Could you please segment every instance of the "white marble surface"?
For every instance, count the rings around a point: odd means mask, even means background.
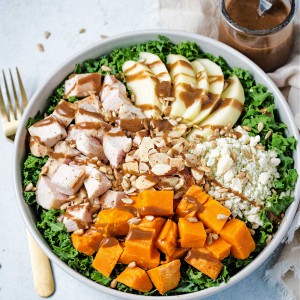
[[[115,0],[66,1],[0,0],[0,68],[6,71],[10,68],[19,67],[29,98],[33,94],[38,85],[66,58],[81,48],[99,39],[101,35],[112,35],[139,29],[156,28],[163,26],[159,21],[159,8],[158,1],[136,0],[119,1]],[[0,131],[0,188],[1,194],[0,225],[0,299],[6,300],[21,299],[39,299],[34,290],[24,224],[18,211],[12,184],[12,158],[13,144],[7,141],[3,136],[2,128]],[[274,262],[274,257],[272,257],[252,275],[247,279],[221,294],[209,299],[240,299],[242,294],[244,300],[261,299],[279,299],[279,293],[277,289],[271,289],[265,286],[263,279],[264,270]],[[69,276],[53,264],[56,287],[56,292],[50,299],[98,299],[109,300],[113,298],[86,286]],[[37,43],[42,43],[45,49],[43,53],[37,50]],[[43,35],[46,30],[51,32],[50,38],[46,40]],[[85,34],[78,34],[81,28],[86,28]],[[1,75],[0,84],[3,84]]]

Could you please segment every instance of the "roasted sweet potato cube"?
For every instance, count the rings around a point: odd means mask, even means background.
[[[143,256],[150,259],[151,255],[152,255],[155,238],[155,230],[156,229],[139,227],[131,224],[128,234],[126,238],[125,245],[126,249],[130,252],[135,253],[138,255]]]
[[[138,206],[141,216],[151,215],[154,216],[172,216],[173,214],[173,200],[174,192],[172,191],[162,191],[150,190],[146,190],[142,192],[141,192],[138,198]]]
[[[219,203],[218,201],[209,199],[204,205],[204,211],[197,214],[198,218],[204,223],[205,227],[210,228],[216,233],[219,234],[226,222],[231,213],[228,209]]]
[[[103,237],[98,231],[92,229],[88,229],[83,235],[79,235],[75,233],[71,234],[71,238],[74,248],[78,251],[90,256],[94,254],[98,249],[101,241],[102,241]]]
[[[169,219],[168,219],[158,237],[155,244],[157,248],[167,255],[171,257],[174,253],[176,249],[177,243],[177,224]]]
[[[109,277],[114,268],[118,261],[123,251],[122,247],[119,244],[118,240],[112,237],[110,237],[102,240],[100,247],[92,264],[92,265],[96,270],[102,274],[107,277]]]
[[[106,236],[118,236],[127,235],[129,228],[128,220],[134,217],[134,215],[132,211],[131,211],[129,207],[128,210],[124,208],[113,208],[111,209],[103,210],[99,212],[95,225],[98,230]]]
[[[243,221],[237,219],[233,219],[226,223],[222,230],[220,234],[224,240],[232,245],[231,252],[234,257],[238,259],[246,259],[255,248],[255,243],[246,225]]]
[[[161,265],[155,268],[148,270],[147,272],[149,276],[155,287],[156,287],[160,294],[163,294],[170,290],[176,288],[180,280],[180,267],[181,265],[180,260],[177,259],[169,263]]]
[[[125,264],[129,264],[130,262],[134,262],[141,268],[145,270],[153,268],[159,265],[160,263],[160,255],[159,251],[155,248],[154,247],[153,252],[150,258],[146,258],[145,256],[141,256],[135,252],[132,252],[128,251],[126,247],[125,247],[123,252],[121,256],[120,255],[119,263]]]
[[[122,273],[118,275],[116,279],[117,281],[126,285],[133,289],[137,290],[141,292],[149,292],[152,288],[153,286],[146,272],[142,269],[138,267],[133,267],[135,268],[126,268]]]
[[[155,230],[155,235],[154,237],[155,241],[161,231],[166,221],[164,218],[159,217],[155,217],[152,221],[150,221],[145,218],[143,218],[139,224],[138,223],[137,227],[147,228],[150,228]]]
[[[186,248],[180,248],[176,249],[176,250],[172,256],[167,256],[166,254],[166,260],[163,262],[161,263],[168,263],[177,259],[180,259],[184,257],[188,251],[190,249]]]
[[[206,244],[205,247],[206,248],[218,259],[221,261],[222,260],[228,256],[229,256],[231,247],[231,244],[230,244],[220,237],[216,240],[213,240],[213,241],[210,245]]]
[[[186,196],[192,197],[196,199],[199,203],[204,204],[210,197],[209,195],[202,190],[202,188],[196,185],[192,185],[188,190],[185,195]]]
[[[196,247],[195,248],[203,247],[205,243],[206,237],[206,232],[204,228],[203,224],[201,221],[195,222],[191,222],[186,219],[182,218],[179,218],[178,227],[180,239],[181,247],[186,248]]]
[[[206,275],[215,280],[218,276],[223,266],[219,260],[213,256],[213,255],[208,249],[204,248],[194,248],[190,249],[186,257],[185,256],[185,261]]]

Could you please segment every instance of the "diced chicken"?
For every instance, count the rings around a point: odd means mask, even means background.
[[[82,203],[84,204],[75,205],[71,206],[66,209],[66,213],[64,215],[63,222],[68,232],[72,232],[78,229],[85,229],[88,224],[88,223],[92,222],[92,214],[90,210],[90,204],[88,203]]]
[[[65,86],[65,93],[64,98],[67,98],[71,96],[82,97],[84,97],[89,96],[90,92],[94,92],[98,95],[100,91],[101,87],[101,74],[97,73],[90,73],[88,74],[78,74],[67,80],[66,79]]]
[[[36,187],[36,199],[38,204],[44,208],[47,209],[53,208],[54,209],[59,209],[62,204],[68,201],[68,196],[61,193],[56,190],[50,179],[46,176],[41,176],[38,181]]]
[[[106,162],[107,161],[106,157],[104,153],[103,147],[101,144],[100,140],[95,137],[89,136],[83,133],[76,139],[76,148],[83,154],[91,158],[96,156],[99,159]]]
[[[105,97],[105,92],[103,93],[104,88],[106,87],[110,87],[112,89],[114,88],[119,90],[123,93],[126,94],[126,88],[124,84],[115,78],[115,76],[111,75],[107,75],[104,77],[103,88],[101,95]],[[107,89],[106,91],[108,91]]]
[[[54,186],[58,191],[67,195],[74,195],[81,187],[85,178],[85,171],[83,167],[71,166],[65,164],[61,164],[53,176],[51,180],[51,181]]]
[[[47,176],[51,179],[59,167],[62,163],[66,163],[67,161],[68,160],[64,158],[60,159],[55,159],[50,156],[47,161],[44,167],[47,168]]]
[[[76,102],[74,104],[64,100],[61,100],[54,110],[53,115],[54,117],[60,121],[63,125],[67,127],[73,121],[75,117],[75,113],[77,105]]]
[[[59,141],[54,147],[54,151],[52,155],[55,158],[71,158],[76,156],[80,154],[80,153],[77,149],[73,148],[71,148],[70,144],[66,141]]]
[[[77,105],[78,107],[75,114],[75,122],[76,124],[86,122],[95,123],[103,121],[102,115],[100,113],[100,104],[99,97],[94,95],[91,95],[91,96],[79,101],[77,101]]]
[[[120,207],[124,206],[124,204],[121,199],[126,197],[125,193],[123,192],[108,190],[100,199],[100,204],[102,209],[107,209],[116,207]]]
[[[64,127],[54,116],[51,115],[31,126],[28,130],[31,136],[35,137],[41,144],[45,146],[50,147],[54,146],[57,142],[63,139],[67,136],[67,133]]]
[[[123,150],[125,149],[132,144],[132,139],[128,138],[123,132],[118,129],[115,128],[110,131],[104,134],[103,141],[103,145],[104,153],[107,158],[112,166],[117,167],[121,162],[126,154],[127,153]]]
[[[86,171],[89,175],[85,181],[84,180],[84,185],[85,187],[89,198],[93,199],[98,197],[104,194],[107,190],[111,188],[111,183],[104,173],[93,167],[87,166]]]
[[[126,104],[130,104],[130,102],[127,98],[126,94],[125,94],[118,89],[112,89],[108,86],[103,89],[101,99],[104,110],[118,112],[122,105]]]
[[[141,109],[130,103],[124,103],[119,110],[119,118],[122,119],[141,119],[146,118],[146,117],[142,111]]]
[[[30,139],[29,145],[30,149],[30,151],[34,156],[41,157],[47,156],[53,152],[53,149],[49,147],[43,145],[39,143],[38,139],[35,139],[37,138],[31,136]]]
[[[68,135],[66,139],[66,141],[76,141],[81,134],[83,133],[87,135],[88,136],[92,136],[98,138],[102,143],[104,133],[110,130],[112,126],[107,123],[100,121],[102,122],[92,123],[79,123],[75,125],[70,125],[68,131]]]

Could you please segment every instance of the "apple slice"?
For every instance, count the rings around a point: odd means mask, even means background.
[[[160,83],[159,88],[159,94],[158,96],[162,97],[166,97],[170,96],[171,92],[171,78],[167,69],[166,66],[157,55],[151,53],[145,52],[140,52],[139,55],[140,59],[144,61],[144,62],[151,70],[158,79]]]
[[[193,129],[190,133],[187,138],[190,141],[194,140],[196,134],[204,137],[208,137],[214,133],[214,128],[226,126],[228,123],[235,124],[240,116],[243,109],[244,101],[245,101],[244,90],[237,76],[233,75],[229,80],[229,84],[222,94],[218,104],[214,108],[210,115],[198,125],[202,127],[201,129]]]
[[[129,89],[131,89],[135,96],[135,105],[143,110],[144,114],[148,117],[152,117],[153,116],[161,113],[161,103],[158,98],[158,94],[157,89],[159,82],[157,78],[148,67],[144,64],[138,62],[132,61],[127,61],[123,64],[122,68],[125,75],[127,85]]]
[[[198,88],[203,90],[203,93],[208,93],[209,89],[209,85],[208,78],[206,71],[203,65],[200,61],[200,59],[194,60],[196,61],[191,62],[192,66],[193,66],[194,72],[196,75],[196,84]]]
[[[173,84],[173,94],[176,100],[172,103],[171,108],[170,116],[174,118],[178,117],[182,117],[184,122],[189,122],[195,118],[199,114],[201,107],[201,90],[197,88],[196,82],[196,78],[193,67],[189,61],[185,57],[180,55],[171,54],[167,56],[167,63]]]
[[[203,97],[202,100],[201,111],[194,120],[191,121],[189,125],[198,124],[210,114],[215,105],[218,101],[223,90],[224,84],[224,76],[222,71],[220,67],[209,59],[196,59],[193,63],[199,67],[198,62],[203,66],[206,72],[207,78],[209,85],[208,93],[207,97]]]

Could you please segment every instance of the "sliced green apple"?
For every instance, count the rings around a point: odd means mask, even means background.
[[[196,75],[196,84],[198,88],[203,90],[204,93],[208,93],[209,89],[209,83],[207,74],[205,69],[203,65],[200,61],[199,59],[195,60],[196,61],[191,62],[192,66],[193,66],[194,72]]]
[[[161,103],[158,98],[157,88],[159,83],[157,78],[150,69],[144,64],[138,62],[132,61],[127,61],[123,64],[122,68],[126,78],[127,86],[131,89],[135,96],[135,105],[143,110],[144,114],[148,117],[151,117],[161,112]]]
[[[191,141],[195,139],[195,135],[200,135],[206,137],[214,133],[213,128],[226,126],[228,123],[235,124],[240,116],[243,109],[244,101],[245,101],[244,90],[237,76],[233,75],[229,80],[229,84],[228,85],[221,95],[221,98],[218,103],[208,117],[202,121],[199,125],[203,129],[193,129],[188,136],[188,140]]]
[[[198,124],[209,115],[215,105],[218,101],[223,90],[224,86],[224,76],[222,71],[220,67],[209,59],[198,59],[192,63],[199,62],[203,66],[206,72],[207,78],[209,85],[208,94],[206,97],[202,97],[202,101],[201,112],[197,116],[197,117],[190,122],[190,125],[194,124]]]
[[[159,90],[159,96],[163,97],[167,97],[170,96],[171,90],[171,78],[168,71],[166,66],[157,55],[147,52],[140,52],[139,55],[140,59],[147,65],[158,79],[160,83]]]
[[[201,107],[201,90],[197,88],[196,82],[196,78],[193,67],[189,61],[185,57],[180,55],[171,54],[167,56],[167,63],[173,84],[173,94],[176,100],[172,103],[171,108],[170,116],[174,118],[178,117],[182,117],[184,122],[189,122],[195,118],[199,114]]]

